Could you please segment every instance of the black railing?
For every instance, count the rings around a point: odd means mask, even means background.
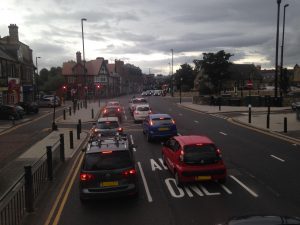
[[[47,154],[46,153],[32,165],[28,166],[25,166],[25,173],[20,176],[20,177],[9,189],[0,199],[0,225],[17,225],[21,224],[22,220],[26,213],[34,211],[34,203],[40,193],[42,189],[49,179],[48,174]],[[52,154],[51,154],[53,170],[57,168],[61,161],[60,154],[61,146],[62,138],[51,147],[52,150]]]

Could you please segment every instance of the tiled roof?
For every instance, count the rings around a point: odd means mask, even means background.
[[[108,68],[109,74],[113,74],[115,71],[115,64],[108,64]]]
[[[97,59],[86,62],[87,75],[98,75],[99,72],[102,64],[104,60],[103,58],[97,58]]]
[[[72,75],[73,73],[72,69],[76,64],[76,62],[72,61],[68,62],[63,63],[62,74],[63,75]]]

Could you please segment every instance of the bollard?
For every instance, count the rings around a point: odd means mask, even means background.
[[[60,160],[61,162],[65,162],[65,154],[64,139],[64,134],[60,134]]]
[[[82,127],[81,119],[78,120],[79,129],[79,133],[81,133]]]
[[[270,114],[267,114],[267,127],[269,130],[270,124]]]
[[[75,114],[76,110],[76,105],[74,103],[73,108],[73,114]]]
[[[249,109],[248,116],[248,123],[251,123],[251,106],[249,103],[248,108]]]
[[[66,120],[66,110],[64,108],[63,113],[63,119]]]
[[[80,138],[80,126],[81,125],[77,124],[77,140],[81,139]]]
[[[287,117],[284,117],[284,133],[287,133]]]
[[[91,109],[91,114],[93,120],[94,117],[94,109]]]
[[[270,103],[268,106],[268,112],[266,113],[270,114]]]
[[[71,116],[71,105],[69,108],[69,116]]]
[[[25,174],[24,176],[25,180],[25,207],[27,212],[29,212],[29,213],[34,211],[33,206],[34,201],[33,186],[32,168],[31,166],[24,166]]]
[[[52,146],[46,146],[47,160],[47,170],[48,180],[51,181],[53,180],[53,169],[52,154]]]
[[[219,107],[219,111],[221,111],[221,98],[218,99]]]
[[[70,145],[70,149],[73,149],[74,147],[73,135],[73,131],[72,130],[70,131],[69,132]]]
[[[81,108],[83,108],[83,102],[81,102]]]

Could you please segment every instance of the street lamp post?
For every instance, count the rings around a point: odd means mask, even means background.
[[[276,40],[276,47],[275,64],[275,91],[274,89],[275,93],[275,101],[277,101],[278,93],[278,50],[279,34],[279,26],[280,12],[280,8],[281,0],[277,0],[278,9],[277,10],[277,23]]]
[[[84,79],[84,95],[85,93],[84,99],[84,103],[86,109],[87,107],[87,83],[86,72],[85,63],[86,65],[85,56],[84,40],[83,24],[83,21],[87,21],[87,19],[86,18],[82,18],[81,20],[82,36],[83,53],[83,59],[84,75],[83,73]]]
[[[182,98],[181,100],[182,88],[182,82],[183,78],[181,76],[180,81],[180,105],[182,100]]]
[[[35,83],[36,87],[34,87],[34,98],[35,102],[37,100],[37,96],[39,97],[38,81],[38,72],[39,74],[38,67],[38,63],[37,59],[42,57],[37,56],[36,59],[36,69],[37,71],[36,76],[34,80],[35,80]]]
[[[281,58],[280,73],[280,97],[282,97],[282,90],[283,74],[283,55],[284,47],[285,27],[285,17],[286,9],[289,5],[290,4],[285,4],[284,7],[283,22],[282,40],[281,51]]]
[[[174,97],[174,88],[173,73],[173,49],[171,49],[172,56],[172,60],[171,63],[172,61],[171,75],[171,96]]]

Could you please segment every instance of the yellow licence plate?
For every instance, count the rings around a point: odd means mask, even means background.
[[[166,131],[170,129],[168,128],[160,128],[157,130],[162,131]]]
[[[210,180],[211,180],[211,176],[196,176],[195,179],[197,181]]]
[[[118,186],[119,185],[118,181],[111,181],[107,182],[101,182],[100,185],[102,187],[107,187]]]

